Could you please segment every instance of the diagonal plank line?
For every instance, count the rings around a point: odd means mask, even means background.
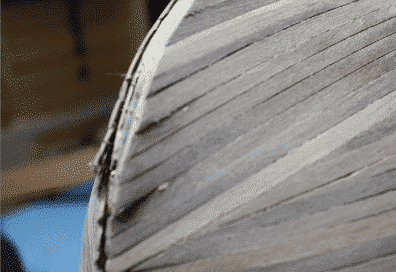
[[[260,82],[227,101],[219,105],[207,112],[181,127],[164,136],[142,150],[134,153],[130,158],[132,160],[144,153],[148,150],[168,139],[170,137],[179,132],[215,111],[226,105],[231,102],[255,88],[261,84],[275,77],[279,74],[291,68],[293,66],[290,66],[264,80],[265,81]],[[338,63],[343,60],[376,43],[388,38],[394,34],[394,31],[392,33],[361,48],[338,60],[303,78],[289,86],[283,89],[277,93],[263,101],[259,102],[252,107],[252,109],[257,107],[275,97],[285,91],[293,87],[307,79]],[[344,41],[360,33],[368,30],[374,27],[389,21],[396,17],[392,17],[390,18],[363,30],[357,33],[339,41],[314,54],[315,55]],[[375,61],[380,58],[392,52],[392,50],[376,59],[369,62],[360,67],[341,78],[324,87],[320,90],[318,92],[324,89],[341,80],[347,76],[364,67]],[[214,87],[212,91],[210,91],[186,103],[188,105],[205,96],[209,93],[213,91],[221,85]],[[183,109],[185,105],[183,105],[169,114],[171,115],[164,119],[170,118],[170,116]],[[302,62],[307,60],[313,56],[312,54],[301,61]],[[239,75],[229,81],[229,82],[239,77]],[[222,83],[222,85],[228,83],[228,82]],[[162,120],[158,121],[159,124]]]
[[[247,90],[227,101],[221,104],[202,115],[193,120],[187,124],[177,129],[146,148],[143,150],[132,155],[130,159],[134,159],[151,148],[157,144],[162,142],[177,133],[217,110],[238,98],[248,92],[256,86],[262,84],[262,82]],[[300,103],[301,103],[320,92],[334,84],[342,80],[348,76],[382,58],[394,52],[396,50],[393,50],[359,67],[327,85],[303,99],[290,106],[283,111],[276,114],[274,116],[280,115],[281,114]],[[347,56],[333,63],[295,83],[287,87],[263,101],[257,103],[251,108],[253,109],[269,101],[287,90],[318,73],[335,64],[360,51],[360,49]],[[143,176],[152,171],[163,164],[172,159],[182,152],[185,148],[184,148],[168,157],[164,160],[158,163],[153,165],[140,173],[136,174],[133,178],[133,180]],[[390,34],[381,40],[382,40],[395,34]],[[380,41],[375,42],[370,44],[371,45],[375,43]],[[369,47],[368,45],[363,48]],[[127,182],[133,182],[131,180]]]
[[[368,130],[384,119],[396,114],[396,92],[392,92],[335,126],[303,145],[297,149],[293,150],[285,157],[264,169],[260,172],[250,177],[245,181],[233,187],[209,202],[201,206],[191,213],[122,255],[116,258],[108,260],[107,267],[111,272],[121,263],[128,263],[130,266],[138,263],[158,253],[183,240],[187,239],[202,230],[212,222],[252,201],[269,189],[304,168],[323,158],[346,143],[351,139]]]

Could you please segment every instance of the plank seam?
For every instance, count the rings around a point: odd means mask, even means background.
[[[352,55],[357,53],[365,48],[374,44],[395,34],[396,33],[392,33],[387,36],[364,47],[360,49],[355,51],[348,55],[340,59],[333,63],[332,63],[318,71],[302,79],[288,87],[270,97],[265,100],[254,105],[252,108],[253,109],[257,107],[275,97],[288,89],[289,89],[307,79],[315,75],[345,59],[351,56]],[[313,93],[309,96],[301,100],[297,103],[286,109],[285,110],[285,111],[289,109],[297,104],[302,102],[306,100],[310,97],[325,89],[352,74],[370,64],[382,58],[396,50],[396,49],[394,49],[369,62],[346,74],[342,77],[332,82],[328,85],[317,91]],[[259,85],[264,83],[265,81],[262,82],[252,87],[251,89],[258,86]],[[372,81],[378,78],[380,77],[378,77],[372,80]],[[365,85],[369,84],[371,81],[366,84]],[[290,67],[286,69],[284,70],[286,70],[290,68]]]
[[[316,54],[321,52],[346,40],[351,37],[352,37],[373,27],[377,26],[394,18],[395,17],[391,17],[391,18],[385,20],[360,31],[329,46],[307,57],[301,61],[300,62],[304,61],[309,58]],[[166,115],[167,116],[155,122],[151,122],[143,123],[144,127],[145,128],[141,128],[146,132],[151,131],[149,127],[153,127],[158,124],[162,121],[172,117],[172,115],[178,112],[177,110],[173,110],[172,112]],[[202,95],[201,96],[201,97],[212,92],[218,88],[218,87],[228,83],[246,74],[255,69],[256,69],[256,66],[255,66],[246,71],[219,85],[214,87],[209,91]],[[191,74],[192,75],[201,71],[209,67],[209,65],[203,68],[198,70]],[[235,51],[220,59],[218,60],[220,61],[230,55],[236,52],[237,51]],[[293,66],[294,65],[292,65],[279,72],[279,73],[283,72],[289,68]],[[276,75],[274,75],[265,80],[267,80],[271,78]],[[187,78],[188,76],[187,77],[183,77],[183,80]],[[263,63],[256,65],[259,66]],[[362,16],[359,16],[355,18],[358,18]],[[181,81],[177,81],[178,84]],[[253,86],[253,88],[255,87],[257,86]],[[242,47],[240,50],[243,49]],[[217,63],[218,61],[214,62]],[[266,61],[262,62],[265,63]],[[179,110],[181,110],[180,107]]]
[[[276,34],[284,30],[297,25],[305,21],[315,17],[331,11],[351,4],[359,1],[361,0],[355,0],[348,3],[338,7],[332,8],[327,10],[311,16],[304,19],[296,22],[289,26],[283,28],[271,34],[261,38],[253,41],[246,45],[241,47],[214,61],[202,68],[187,75],[180,79],[171,82],[163,87],[159,87],[159,90],[155,91],[147,96],[150,98],[166,90],[173,85],[191,76],[197,72],[201,71],[215,64],[225,58],[237,52],[242,49],[259,42]],[[238,17],[235,18],[228,21],[232,21],[238,18]],[[154,79],[158,78],[159,76],[158,74]],[[205,31],[199,32],[201,33],[208,30],[203,30]],[[187,38],[184,39],[188,39],[188,36]]]
[[[114,217],[117,221],[124,217],[130,216],[130,211],[136,203],[137,202],[142,198],[146,197],[151,194],[159,188],[157,188],[155,189],[146,195],[143,196],[139,199],[135,201],[134,201],[124,208],[115,214]],[[194,167],[192,166],[180,172],[168,179],[163,182],[163,183],[170,182],[175,179],[179,176],[184,174]],[[129,229],[130,228],[126,228],[128,229],[122,230],[110,237],[112,238],[116,237],[120,235]],[[135,246],[139,243],[137,243],[133,245]]]
[[[356,169],[338,177],[332,180],[317,186],[305,191],[289,197],[278,202],[250,213],[241,217],[225,223],[219,225],[219,228],[227,227],[234,224],[242,221],[246,219],[254,217],[258,215],[272,210],[282,205],[290,203],[300,199],[325,188],[329,187],[344,181],[346,178],[350,178],[357,175],[363,171],[368,168],[376,165],[382,162],[387,159],[381,159],[370,164]],[[347,205],[352,204],[358,200],[350,202],[343,204]]]
[[[361,265],[370,263],[372,261],[378,261],[385,258],[396,254],[396,250],[392,250],[394,251],[387,253],[379,255],[379,253],[377,256],[366,261],[362,261],[356,262],[350,265],[341,266],[336,268],[332,269],[332,271],[340,271],[348,268],[352,268],[357,267]]]
[[[291,65],[283,70],[276,74],[270,77],[264,81],[259,83],[247,90],[239,94],[232,99],[229,100],[201,116],[193,120],[189,123],[181,127],[169,134],[163,137],[149,146],[142,150],[132,155],[130,159],[132,160],[141,154],[152,148],[156,145],[164,141],[168,138],[184,129],[188,126],[193,124],[201,118],[211,113],[216,109],[230,102],[244,94],[248,92],[259,85],[292,67]],[[256,108],[260,104],[264,103],[269,100],[286,90],[314,75],[327,68],[355,53],[379,41],[379,40],[353,52],[349,55],[339,60],[304,78],[267,99],[253,106],[252,109]],[[365,29],[346,38],[321,50],[316,53],[311,55],[300,62],[305,61],[316,54],[321,52],[335,45],[371,28],[377,26],[390,20],[396,18],[395,16],[381,22]],[[221,85],[214,87],[209,91],[199,97],[195,98],[197,100],[203,97],[212,92]],[[171,116],[179,111],[174,110],[170,115],[155,123],[159,125],[161,121],[173,117]],[[240,74],[222,84],[226,84],[237,78],[238,78],[244,75]],[[146,129],[150,125],[155,127],[154,123],[150,123],[150,124],[145,126],[146,132],[150,130]],[[194,99],[185,104],[189,105],[194,102]],[[393,34],[393,33],[383,38],[384,39]],[[182,108],[180,106],[179,112]]]
[[[151,145],[140,151],[133,154],[130,158],[132,160],[144,153],[148,150],[152,148],[156,145],[166,140],[172,136],[203,118],[222,107],[250,91],[254,88],[263,83],[261,82],[223,103],[210,110],[204,114],[196,118],[190,122],[182,126],[171,133],[165,136],[157,141]],[[265,103],[289,89],[316,74],[333,65],[360,51],[365,48],[383,40],[394,34],[394,32],[385,37],[362,48],[344,57],[314,73],[308,76],[285,88],[277,93],[258,103],[252,106],[252,110],[253,109]],[[296,105],[305,101],[309,98],[313,96],[350,75],[370,64],[387,55],[391,54],[395,49],[369,62],[347,74],[337,80],[322,88],[303,99],[287,108],[283,111],[276,114],[273,117],[281,114],[289,110]],[[169,157],[165,160],[159,163],[155,166],[150,167],[143,172],[137,175],[136,177],[141,176],[153,170],[186,149],[188,147],[184,147],[184,148],[176,152]],[[276,76],[276,74],[265,80]],[[371,81],[366,84],[367,86]],[[200,96],[206,95],[206,93]],[[284,69],[286,70],[291,67]],[[372,81],[378,78],[373,79]]]
[[[265,183],[259,182],[262,173],[257,174],[243,183],[237,185],[220,195],[183,218],[145,241],[144,245],[131,249],[127,254],[111,260],[111,264],[114,265],[127,258],[133,265],[144,260],[157,253],[167,249],[173,244],[187,239],[209,225],[213,220],[221,218],[226,212],[233,211],[245,203],[250,202],[265,191],[301,169],[307,165],[310,165],[327,155],[332,151],[342,145],[343,143],[369,129],[381,120],[388,117],[395,112],[394,101],[396,98],[394,92],[388,96],[371,104],[367,109],[360,111],[352,116],[336,127],[332,127],[325,133],[319,136],[314,140],[306,143],[298,149],[291,152],[288,157],[281,159],[277,164],[265,169],[266,176],[272,177],[270,181]],[[293,161],[298,156],[304,163]],[[222,208],[218,207],[218,203],[223,203]],[[281,168],[281,165],[287,165],[286,169]],[[230,194],[236,197],[231,199]],[[328,148],[323,150],[323,146]]]

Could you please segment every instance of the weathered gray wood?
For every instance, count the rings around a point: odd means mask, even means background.
[[[365,167],[366,160],[360,158],[362,154],[375,156],[377,152],[396,139],[393,134],[390,140],[387,136],[381,140],[382,144],[374,142],[369,146],[362,147],[351,154],[346,154],[340,157],[344,150],[339,151],[314,165],[309,170],[292,177],[286,187],[276,189],[263,196],[250,206],[255,207],[252,213],[243,215],[240,213],[237,218],[222,225],[217,229],[172,246],[161,258],[155,258],[138,268],[142,269],[154,266],[162,266],[171,263],[182,263],[188,261],[210,258],[230,252],[244,252],[261,247],[265,248],[272,244],[285,243],[293,236],[304,236],[314,232],[318,228],[324,233],[328,232],[330,236],[337,237],[337,234],[331,231],[344,223],[353,223],[383,213],[389,213],[396,209],[395,197],[396,185],[396,156],[378,162],[384,155],[378,154],[374,163],[366,168],[344,177],[333,178],[327,169],[336,169],[352,160],[360,160],[360,164],[351,165],[350,169]],[[299,222],[299,220],[310,223],[298,225],[292,222]],[[363,136],[349,144],[362,141]],[[247,234],[244,238],[240,238],[241,234]],[[276,196],[269,197],[269,193]],[[371,154],[365,150],[371,150]]]
[[[247,2],[235,0],[196,0],[193,4],[190,11],[188,12],[173,36],[171,38],[169,42],[170,45],[176,43],[181,40],[185,39],[194,34],[239,16],[243,15],[248,12],[256,9],[265,6],[275,3],[278,0],[252,0]]]
[[[170,137],[155,143],[131,160],[128,174],[131,178],[129,183],[125,185],[119,197],[118,208],[119,211],[140,195],[146,194],[160,184],[161,180],[170,180],[182,172],[187,170],[209,155],[223,148],[230,142],[266,120],[267,120],[324,88],[339,89],[342,85],[347,94],[365,84],[365,80],[371,80],[385,72],[373,69],[379,61],[368,64],[385,53],[391,51],[390,55],[384,55],[384,69],[392,69],[396,65],[393,51],[395,47],[394,34],[370,45],[370,39],[361,39],[365,42],[359,47],[368,46],[357,52],[347,56],[349,47],[352,52],[354,47],[353,42],[338,43],[341,48],[329,48],[329,52],[325,50],[289,69],[285,70],[266,81],[252,88],[247,84],[260,76],[263,72],[246,76],[245,84],[239,84],[237,89],[233,81],[223,86],[224,92],[205,98],[191,106],[187,113],[175,117],[178,123],[183,122],[187,123]],[[265,113],[250,110],[262,102],[266,100]],[[387,21],[392,32],[396,30],[396,19]],[[352,89],[350,83],[356,76],[361,79]],[[382,31],[373,27],[373,36],[381,36]],[[247,111],[251,111],[239,120],[233,120]],[[246,94],[238,96],[233,90],[241,92]],[[205,112],[205,104],[213,107]],[[385,68],[387,64],[387,58],[390,62],[389,68]],[[264,120],[254,116],[266,116]],[[344,75],[354,72],[349,78]],[[329,56],[335,56],[333,61]],[[150,180],[151,187],[146,180]],[[204,114],[200,113],[203,107]],[[198,108],[198,113],[194,110]],[[331,86],[335,81],[335,85]]]
[[[391,272],[396,270],[396,256],[392,256],[383,258],[377,260],[373,260],[372,262],[363,264],[353,268],[348,268],[341,271],[345,272],[363,272],[361,271],[368,272],[377,272],[382,271],[387,272]]]
[[[344,5],[349,3],[353,4],[351,0],[323,1],[319,2],[315,1],[298,1],[282,0],[267,6],[258,12],[252,11],[240,18],[236,18],[194,35],[171,46],[167,49],[167,53],[159,64],[158,72],[154,79],[152,90],[160,90],[169,85],[173,84],[197,71],[202,69],[227,56],[251,44],[261,40],[293,25],[327,11],[331,11],[339,6],[342,10]]]
[[[283,1],[284,7],[218,24],[218,33],[203,23],[201,36],[187,31],[177,35],[187,37],[173,44],[164,56],[165,61],[184,54],[194,57],[177,59],[172,66],[160,65],[147,102],[140,133],[134,136],[126,167],[122,174],[128,178],[125,182],[111,185],[117,187],[111,195],[112,214],[108,223],[105,248],[107,259],[106,270],[113,271],[168,270],[193,271],[245,269],[253,271],[260,268],[270,271],[298,271],[339,270],[381,258],[379,250],[391,256],[396,251],[393,241],[396,233],[395,194],[396,144],[396,114],[394,106],[396,85],[396,4],[389,0],[374,1],[310,1]],[[355,128],[344,135],[355,135],[338,142],[333,140],[334,147],[323,146],[307,163],[301,154],[321,136],[330,134],[347,124]],[[356,118],[375,106],[383,104],[383,116],[367,117],[369,126],[361,132],[354,132],[359,125]],[[233,2],[216,5],[206,11],[222,7],[220,14],[237,5]],[[276,179],[274,169],[278,169],[281,181],[265,189],[265,183]],[[243,204],[225,208],[220,204],[235,205],[227,199],[242,197]],[[260,195],[251,196],[247,188],[262,190]],[[230,25],[238,30],[230,36],[224,34]],[[187,15],[188,24],[203,17]],[[172,86],[161,92],[155,91],[173,82]],[[168,181],[165,191],[155,188]],[[196,221],[210,216],[206,224]],[[257,27],[245,35],[246,29]],[[262,174],[262,182],[254,181]],[[205,8],[196,14],[205,15]],[[365,250],[369,245],[373,250]]]
[[[262,40],[227,57],[209,67],[197,74],[192,75],[176,85],[153,97],[148,109],[143,124],[147,124],[151,122],[160,120],[197,98],[241,75],[259,65],[263,67],[271,67],[282,60],[282,64],[291,66],[312,55],[346,38],[392,17],[393,13],[384,2],[384,8],[376,11],[377,7],[366,4],[363,8],[353,3],[342,8],[321,14],[316,17],[298,23],[285,30],[262,38]],[[188,45],[181,44],[172,46],[167,52],[166,56],[171,59],[176,59],[180,50],[184,51],[188,50]],[[171,75],[182,77],[181,72],[170,70]],[[159,84],[159,80],[154,80],[152,90],[157,89],[154,85]],[[283,68],[279,67],[278,69],[269,69],[274,74]],[[175,93],[175,96],[167,96],[168,92]],[[203,76],[211,79],[202,81]],[[223,31],[219,29],[215,32],[219,34]],[[202,43],[207,43],[202,35]],[[186,62],[187,59],[180,58]],[[160,66],[159,70],[164,69]]]
[[[394,260],[384,260],[381,258],[382,252],[385,256],[390,255],[394,256],[395,250],[396,235],[395,234],[352,245],[348,247],[335,250],[328,253],[304,258],[294,261],[289,259],[290,250],[282,252],[279,248],[268,248],[268,251],[272,250],[277,253],[274,260],[274,264],[266,266],[251,268],[247,268],[239,264],[244,264],[265,259],[271,258],[270,254],[266,255],[254,255],[242,254],[238,256],[230,254],[223,258],[214,258],[209,262],[202,264],[198,261],[185,264],[185,263],[170,267],[163,268],[159,267],[155,267],[152,271],[227,271],[246,271],[250,272],[257,271],[276,271],[280,272],[287,271],[299,272],[306,271],[312,272],[321,271],[350,271],[342,269],[346,267],[352,267],[363,262],[365,266],[350,270],[353,271],[367,271],[371,272],[376,271],[393,271],[394,264]],[[335,244],[343,239],[330,239],[321,241],[323,246]],[[351,236],[357,240],[361,234],[363,237],[365,233],[356,231],[355,237]],[[299,244],[297,250],[300,255],[305,248]],[[293,248],[294,244],[292,243],[286,246],[286,250]],[[280,263],[276,263],[280,258],[281,254],[285,261]],[[362,226],[362,228],[370,229],[370,223]],[[351,225],[351,233],[358,229]],[[373,268],[377,270],[364,270],[364,267]],[[132,271],[148,271],[145,269],[137,270]],[[382,216],[379,220],[382,219],[387,216]],[[371,219],[371,223],[376,222]],[[388,269],[384,269],[386,265]]]
[[[243,159],[238,161],[232,160],[236,162],[237,167],[229,164],[222,169],[217,168],[219,172],[226,171],[233,173],[233,177],[213,177],[209,179],[203,184],[201,180],[205,179],[205,175],[214,174],[216,169],[210,162],[215,160],[210,160],[204,164],[199,165],[183,177],[175,181],[165,193],[156,192],[140,207],[139,212],[129,219],[121,223],[114,221],[112,226],[118,235],[112,237],[108,244],[113,247],[115,252],[119,252],[130,247],[130,239],[124,237],[134,237],[133,242],[136,243],[143,241],[147,238],[147,233],[154,233],[176,220],[198,206],[206,202],[223,191],[258,171],[269,163],[263,163],[257,158],[245,162],[246,154]],[[286,187],[282,186],[280,193],[282,199],[278,199],[273,203],[267,203],[271,198],[264,196],[268,201],[261,199],[251,205],[253,209],[261,209],[263,204],[270,205],[297,194],[316,187],[351,172],[364,166],[365,163],[372,163],[382,157],[387,157],[389,153],[396,152],[396,148],[384,149],[384,145],[388,147],[389,137],[382,145],[374,144],[369,147],[376,146],[368,160],[364,157],[361,157],[360,163],[354,164],[350,163],[340,169],[344,162],[339,160],[339,156],[334,156],[332,163],[320,164],[323,171],[327,173],[326,179],[318,179],[316,174],[312,180],[312,183],[304,182],[300,182],[309,175],[303,172],[300,178],[295,179],[298,182],[292,182]],[[302,135],[297,139],[293,139],[293,142],[303,142],[304,137],[308,139],[309,135]],[[285,156],[286,152],[278,148],[274,151],[281,154],[277,157]],[[217,157],[220,162],[228,161],[225,158]],[[351,158],[350,153],[349,156],[344,156],[347,163]],[[235,170],[244,172],[243,173],[234,174]],[[352,161],[359,162],[354,155]],[[250,169],[247,171],[243,171],[243,169]],[[194,180],[201,181],[201,182],[194,182]],[[314,166],[315,170],[319,166]],[[395,141],[394,136],[391,140]],[[252,165],[254,162],[257,166]],[[390,152],[385,154],[382,152]]]

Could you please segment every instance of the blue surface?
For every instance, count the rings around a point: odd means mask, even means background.
[[[78,271],[80,262],[80,252],[82,244],[83,230],[89,199],[93,184],[92,180],[78,185],[66,192],[50,198],[43,199],[33,202],[25,207],[11,212],[2,216],[2,230],[9,235],[16,244],[26,270],[31,272],[40,271]]]

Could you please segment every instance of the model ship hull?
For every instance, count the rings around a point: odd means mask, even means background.
[[[392,1],[340,1],[202,1],[196,0],[170,39],[153,77],[136,133],[131,137],[127,153],[117,165],[123,164],[124,168],[117,168],[108,161],[108,181],[101,190],[99,179],[95,184],[98,197],[103,203],[101,218],[106,218],[94,256],[105,259],[104,271],[358,271],[388,267],[389,271],[396,269],[396,91],[396,4]],[[118,132],[128,135],[128,126],[119,126]],[[128,145],[114,148],[114,155]],[[112,174],[119,178],[112,181]]]

